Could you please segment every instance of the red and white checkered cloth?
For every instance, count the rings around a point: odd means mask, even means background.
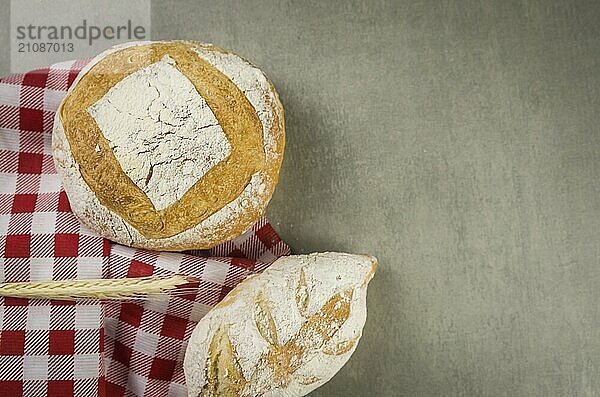
[[[54,167],[51,152],[51,132],[54,115],[69,86],[88,60],[62,63],[27,73],[11,75],[0,80],[0,281],[26,281],[83,278],[115,278],[176,273],[197,276],[208,290],[195,296],[171,298],[167,300],[99,303],[95,301],[73,302],[0,298],[0,396],[184,396],[186,389],[182,366],[186,343],[197,321],[230,290],[250,273],[261,271],[280,256],[289,254],[289,249],[265,219],[260,220],[251,230],[239,238],[208,251],[184,254],[146,251],[113,244],[87,230],[74,217]]]

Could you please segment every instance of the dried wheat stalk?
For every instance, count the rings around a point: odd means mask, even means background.
[[[170,296],[179,296],[212,289],[214,288],[183,288],[179,286],[199,281],[195,278],[181,275],[171,275],[169,276],[153,276],[118,279],[97,279],[36,282],[16,282],[0,283],[0,296],[35,299],[78,300],[89,299],[112,300],[145,299],[155,299],[166,298]]]

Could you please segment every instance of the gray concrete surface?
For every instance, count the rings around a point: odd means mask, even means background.
[[[312,394],[321,396],[600,396],[600,2],[563,1],[279,1],[235,2],[189,0],[153,3],[153,39],[185,38],[209,41],[234,50],[261,66],[277,85],[287,112],[287,150],[280,183],[268,212],[275,226],[296,252],[331,250],[372,253],[380,259],[380,269],[370,288],[368,325],[354,357],[332,381]],[[0,70],[7,71],[9,66],[0,49]],[[5,15],[0,18],[0,33],[6,38]]]

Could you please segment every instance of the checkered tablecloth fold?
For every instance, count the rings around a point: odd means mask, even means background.
[[[147,251],[114,244],[86,229],[74,216],[53,164],[51,148],[51,131],[55,113],[68,88],[89,58],[54,65],[22,74],[13,74],[0,80],[0,281],[22,281],[136,277],[157,274],[180,273],[197,277],[201,293],[161,300],[100,303],[96,301],[72,302],[0,298],[0,396],[185,396],[187,392],[181,364],[187,340],[198,320],[248,274],[262,271],[280,256],[289,254],[289,249],[265,219],[261,219],[245,234],[212,250],[177,253]]]

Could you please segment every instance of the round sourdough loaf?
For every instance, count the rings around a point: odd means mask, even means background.
[[[79,74],[60,106],[55,119],[53,134],[53,152],[56,167],[61,177],[73,211],[82,223],[103,236],[122,244],[158,250],[181,250],[210,248],[238,236],[250,228],[263,212],[275,188],[284,151],[284,126],[283,109],[273,86],[260,70],[238,56],[208,44],[185,41],[135,42],[113,47],[93,59]]]

